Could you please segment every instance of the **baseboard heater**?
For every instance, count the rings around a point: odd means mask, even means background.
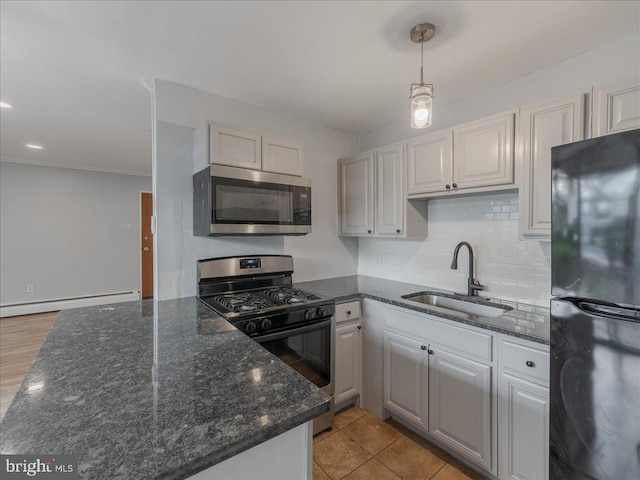
[[[25,315],[55,311],[66,309],[117,303],[131,301],[136,301],[140,299],[140,291],[132,291],[130,292],[112,293],[108,294],[61,299],[18,304],[14,304],[0,305],[0,318],[14,316]]]

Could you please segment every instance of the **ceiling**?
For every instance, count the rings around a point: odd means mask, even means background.
[[[196,2],[179,1],[33,2],[0,1],[0,97],[16,107],[1,112],[1,159],[108,171],[151,174],[151,97],[140,80],[157,78],[173,81],[350,132],[360,133],[408,118],[408,86],[419,79],[420,47],[409,40],[409,31],[415,24],[428,21],[436,25],[436,37],[424,45],[425,80],[435,85],[436,102],[434,108],[483,91],[496,85],[640,31],[640,2],[632,1],[294,1],[234,1]],[[30,142],[43,144],[44,150],[27,150],[24,145]]]

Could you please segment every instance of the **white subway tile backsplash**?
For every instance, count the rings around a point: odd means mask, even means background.
[[[551,251],[549,242],[519,239],[518,224],[518,193],[501,194],[437,199],[428,200],[428,237],[424,240],[406,239],[360,238],[359,243],[359,274],[376,276],[462,292],[466,292],[467,266],[468,257],[466,249],[461,249],[458,270],[451,270],[450,265],[455,245],[461,241],[467,241],[473,246],[476,263],[476,278],[486,287],[483,296],[516,302],[521,302],[545,308],[549,308],[550,290],[550,264]]]

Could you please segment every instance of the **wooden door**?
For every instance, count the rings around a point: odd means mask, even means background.
[[[153,238],[151,230],[151,218],[153,214],[152,193],[141,193],[141,241],[142,275],[141,284],[142,298],[148,298],[153,297]]]

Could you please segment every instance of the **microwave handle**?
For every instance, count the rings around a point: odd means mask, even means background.
[[[256,342],[261,343],[275,340],[279,340],[288,337],[310,332],[331,325],[331,319],[327,319],[327,320],[298,328],[265,335],[264,336],[252,337]]]

